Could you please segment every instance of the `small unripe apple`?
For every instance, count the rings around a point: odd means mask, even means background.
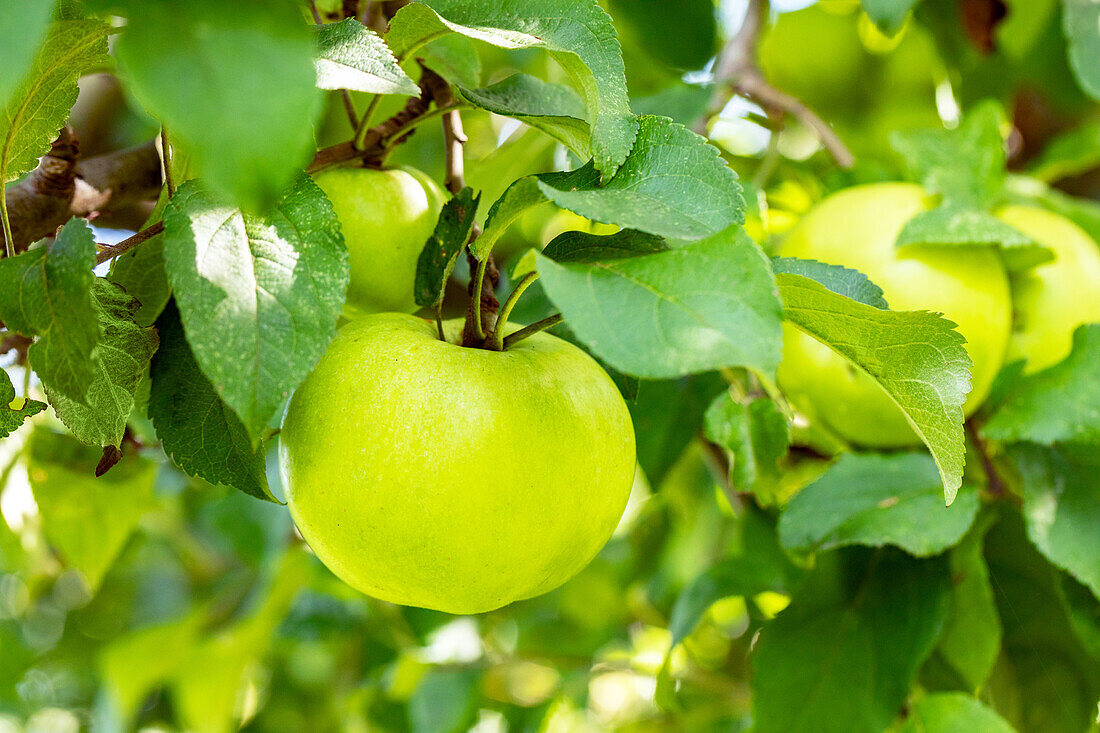
[[[1032,206],[1015,205],[1002,208],[997,214],[1001,219],[1052,251],[1055,259],[1013,277],[1012,290],[1016,315],[1009,350],[1009,360],[1026,359],[1025,373],[1040,371],[1061,361],[1071,352],[1073,331],[1080,325],[1100,322],[1100,246],[1082,229],[1070,220],[1056,213]]]
[[[440,188],[425,174],[410,168],[378,169],[361,168],[329,168],[317,174],[314,179],[330,200],[341,223],[350,258],[350,282],[347,293],[346,308],[348,315],[391,311],[410,313],[417,310],[414,293],[416,269],[420,253],[433,231],[445,198]]]
[[[353,320],[343,327],[320,362],[292,396],[280,435],[280,461],[288,505],[299,530],[320,559],[350,586],[379,599],[455,613],[483,612],[554,589],[581,570],[609,539],[624,510],[635,472],[635,442],[630,415],[614,383],[593,359],[571,343],[540,332],[500,352],[459,346],[462,320],[444,322],[447,341],[438,339],[435,323],[405,314],[377,314]]]
[[[972,387],[963,409],[968,416],[983,402],[1003,362],[1009,339],[1012,309],[1008,278],[999,253],[992,247],[914,246],[898,249],[894,243],[903,226],[915,215],[930,208],[932,202],[920,186],[904,183],[879,183],[850,188],[829,196],[806,215],[781,244],[779,254],[857,269],[882,288],[891,310],[926,310],[943,313],[966,339],[966,348],[973,362]],[[848,442],[870,447],[897,447],[919,444],[918,438],[888,394],[867,375],[815,339],[785,323],[783,359],[779,371],[779,382],[795,404]]]
[[[551,216],[542,229],[540,236],[542,246],[548,244],[559,235],[568,231],[580,231],[587,234],[602,235],[614,234],[619,231],[619,227],[594,221],[566,209],[560,209]]]

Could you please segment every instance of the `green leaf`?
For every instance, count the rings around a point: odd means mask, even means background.
[[[950,571],[953,582],[953,612],[939,643],[938,652],[945,662],[953,668],[971,691],[976,691],[984,685],[993,669],[1001,649],[1002,629],[989,576],[989,570],[983,555],[984,536],[991,522],[979,519],[968,534],[949,554]]]
[[[413,733],[462,733],[470,728],[476,719],[478,695],[478,683],[481,675],[477,670],[465,669],[435,670],[428,673],[420,683],[407,704]]]
[[[1055,259],[1051,249],[1039,244],[1018,230],[989,213],[978,209],[946,204],[932,210],[919,213],[903,227],[896,241],[897,248],[914,245],[996,246],[1001,248],[1007,268],[1011,271],[1025,270]]]
[[[669,250],[667,242],[662,238],[635,230],[625,229],[610,235],[597,235],[579,231],[567,231],[554,238],[542,251],[543,255],[559,263],[569,262],[586,263],[606,262],[657,253]]]
[[[1083,325],[1075,331],[1072,351],[1066,359],[1038,373],[1022,378],[999,409],[982,429],[982,434],[987,438],[1004,441],[1027,441],[1047,445],[1061,442],[1100,443],[1100,324]]]
[[[613,367],[625,373],[648,378],[669,378],[731,366],[743,366],[773,376],[780,357],[780,306],[766,258],[740,229],[732,229],[681,248],[644,256],[601,263],[557,263],[542,254],[537,257],[538,267],[547,296],[561,310],[577,337]]]
[[[983,209],[992,204],[1004,185],[1006,156],[1001,128],[1004,121],[1004,111],[997,102],[989,101],[975,106],[955,130],[922,130],[892,133],[890,140],[893,146],[905,161],[913,178],[922,183],[931,193],[941,195],[945,201],[957,206]]]
[[[428,3],[413,3],[405,7],[392,19],[386,39],[398,59],[404,61],[421,45],[453,31],[504,48],[541,48],[547,50],[564,69],[585,100],[589,119],[594,119],[591,144],[596,166],[605,175],[611,175],[627,157],[639,125],[630,111],[620,47],[610,18],[594,0],[567,2],[560,0],[432,0]]]
[[[475,105],[494,113],[516,118],[542,131],[567,147],[583,160],[592,157],[590,142],[591,132],[584,103],[574,90],[564,85],[548,83],[526,74],[515,74],[484,88],[474,89],[460,88],[461,95]]]
[[[946,501],[950,505],[961,485],[964,460],[963,420],[962,406],[969,390],[971,361],[963,345],[964,339],[954,328],[954,323],[927,311],[897,312],[877,309],[836,294],[817,282],[798,275],[779,273],[776,278],[784,302],[786,318],[801,330],[831,348],[867,374],[885,390],[932,453],[942,478]]]
[[[892,36],[901,28],[912,9],[920,0],[862,0],[863,9],[867,15],[883,33]]]
[[[4,105],[10,94],[23,78],[48,28],[53,3],[49,0],[24,0],[20,2],[12,2],[0,4],[0,106]]]
[[[771,260],[773,272],[799,275],[814,280],[834,292],[861,303],[881,309],[888,309],[888,305],[883,295],[883,290],[862,273],[856,270],[836,265],[831,265],[817,261],[790,257],[773,257]]]
[[[880,733],[893,721],[921,664],[933,650],[948,611],[950,580],[943,560],[919,560],[892,553],[853,556],[843,571],[847,578],[834,578],[830,567],[818,567],[786,609],[762,630],[752,654],[755,732],[764,733],[813,730],[817,733]]]
[[[779,478],[779,461],[787,454],[791,440],[790,429],[785,417],[771,399],[759,398],[744,402],[735,401],[727,391],[716,398],[705,414],[704,433],[707,439],[727,450],[731,456],[730,465],[730,483],[735,490],[759,493],[759,489],[774,486]]]
[[[27,472],[46,538],[57,550],[66,565],[81,572],[90,591],[94,593],[143,514],[154,503],[153,488],[158,466],[154,462],[136,455],[128,456],[102,477],[95,477],[94,472],[100,457],[101,450],[80,445],[69,436],[39,428],[32,435],[27,463]]]
[[[86,403],[75,401],[46,387],[47,395],[59,418],[82,443],[104,446],[119,446],[135,403],[135,391],[147,372],[149,363],[159,343],[156,331],[149,327],[142,327],[135,322],[134,315],[139,304],[117,286],[100,277],[92,282],[92,307],[98,322],[100,337],[93,354],[95,377],[87,392]]]
[[[114,258],[107,280],[119,286],[139,301],[139,306],[133,317],[140,326],[149,326],[155,322],[172,296],[165,269],[163,235],[158,235]]]
[[[847,545],[896,546],[918,557],[936,555],[958,543],[972,524],[979,505],[977,492],[970,488],[963,488],[952,507],[945,507],[942,500],[941,482],[934,461],[924,453],[884,455],[846,453],[820,477],[791,498],[779,522],[780,541],[788,551],[810,553]]]
[[[317,76],[316,84],[319,88],[332,90],[343,89],[380,94],[399,94],[419,96],[421,91],[414,81],[401,69],[389,48],[380,36],[365,27],[357,19],[349,18],[341,22],[321,25],[315,28],[318,49],[315,64]]]
[[[1048,183],[1067,177],[1084,173],[1100,164],[1100,120],[1090,120],[1086,119],[1070,130],[1056,135],[1046,142],[1034,161],[1029,164],[1027,169],[1029,175]]]
[[[440,37],[428,43],[417,52],[417,59],[448,82],[454,85],[476,88],[480,85],[482,71],[480,58],[471,38],[453,34]]]
[[[472,243],[471,250],[480,261],[489,254],[497,241],[507,230],[509,226],[517,220],[528,210],[548,201],[539,188],[537,179],[532,175],[515,180],[493,204],[488,212],[483,233]]]
[[[10,330],[38,338],[29,351],[30,362],[46,387],[73,400],[84,401],[90,387],[97,377],[92,355],[99,336],[97,317],[93,310],[91,294],[95,248],[92,233],[84,220],[72,219],[63,227],[54,241],[47,246],[34,249],[12,258],[0,258],[0,317]]]
[[[16,179],[37,166],[39,158],[48,152],[61,127],[65,124],[78,93],[77,80],[82,74],[106,62],[108,25],[101,21],[80,21],[57,21],[51,25],[31,67],[8,101],[0,118],[0,185]]]
[[[924,696],[917,700],[910,708],[899,733],[1013,733],[1016,730],[995,712],[970,695],[954,692],[943,692]]]
[[[348,254],[332,207],[320,189],[303,174],[266,220],[221,204],[192,180],[180,186],[165,212],[165,261],[170,282],[195,359],[222,399],[237,413],[256,446],[269,420],[318,360],[333,337],[349,279]]]
[[[323,95],[315,86],[315,39],[295,4],[287,1],[245,0],[229,3],[218,0],[196,0],[182,4],[168,0],[126,0],[128,23],[115,47],[122,75],[139,101],[171,131],[173,144],[191,156],[199,173],[216,190],[247,211],[258,212],[272,206],[309,159],[314,149],[313,124]]]
[[[264,446],[253,447],[248,434],[237,415],[225,404],[199,368],[187,343],[175,304],[171,302],[156,322],[163,344],[152,362],[148,414],[166,453],[182,471],[212,483],[230,486],[259,499],[276,502],[268,487]]]
[[[636,401],[628,405],[635,428],[638,461],[651,486],[659,487],[665,476],[697,434],[703,424],[705,411],[714,398],[727,387],[726,381],[716,373],[706,373],[673,380],[639,382]]]
[[[35,400],[21,400],[22,404],[18,408],[11,406],[16,399],[15,389],[6,370],[0,369],[0,438],[5,438],[20,427],[26,419],[46,409],[46,404]]]
[[[1100,55],[1100,6],[1092,0],[1063,0],[1063,27],[1067,42],[1070,65],[1082,89],[1094,99],[1100,100],[1100,64],[1096,63]]]
[[[1065,570],[1087,587],[1100,600],[1100,531],[1100,484],[1095,480],[1100,468],[1094,455],[1086,461],[1084,456],[1027,444],[1012,447],[1010,454],[1016,461],[1022,480],[1024,508],[1028,536],[1041,553],[1054,565]],[[1096,453],[1091,448],[1082,453]]]
[[[629,156],[612,179],[601,185],[590,164],[573,172],[538,175],[540,191],[560,206],[593,220],[639,230],[674,239],[691,240],[715,234],[744,221],[744,203],[736,175],[720,157],[718,150],[687,128],[663,117],[641,116],[637,138]]]
[[[415,284],[416,304],[438,309],[442,302],[446,284],[471,234],[480,197],[467,187],[446,202],[442,208],[434,230],[419,256]]]

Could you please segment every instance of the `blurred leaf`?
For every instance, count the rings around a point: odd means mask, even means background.
[[[665,476],[700,430],[708,404],[728,385],[717,373],[704,373],[675,380],[655,381],[643,381],[639,384],[636,402],[629,407],[635,428],[638,461],[653,488],[659,487]]]
[[[415,284],[417,305],[438,309],[442,302],[445,288],[459,256],[463,251],[473,228],[480,197],[467,187],[446,202],[441,209],[435,228],[419,255]]]
[[[871,281],[868,277],[859,271],[841,266],[828,264],[812,260],[789,257],[772,257],[771,261],[773,272],[799,275],[814,280],[833,292],[864,304],[880,309],[888,309],[888,305],[884,298],[882,289]]]
[[[564,85],[548,83],[526,74],[514,74],[485,88],[473,89],[461,88],[460,92],[467,100],[477,106],[497,114],[513,117],[544,132],[573,151],[580,159],[589,159],[592,155],[590,144],[591,130],[586,118],[587,113],[583,102],[574,90]]]
[[[1040,372],[1022,378],[982,430],[984,437],[1005,441],[1029,441],[1046,445],[1062,442],[1100,443],[1100,324],[1080,326],[1074,334],[1073,349],[1066,359]]]
[[[790,431],[786,418],[771,399],[759,398],[744,402],[735,401],[727,391],[716,398],[705,414],[704,431],[707,438],[728,451],[730,455],[730,485],[737,491],[751,491],[759,495],[762,488],[774,486],[778,480],[780,471],[778,462],[787,454],[791,438]]]
[[[223,400],[237,413],[256,446],[266,425],[291,392],[316,363],[335,334],[335,324],[345,297],[349,276],[348,255],[333,208],[319,188],[303,174],[267,219],[261,219],[221,204],[194,182],[185,182],[173,196],[165,214],[165,255],[167,272],[194,357]]]
[[[818,733],[880,733],[895,717],[921,664],[932,652],[949,610],[950,579],[943,560],[917,560],[895,553],[871,554],[865,562],[849,562],[839,583],[827,567],[818,567],[786,609],[762,629],[752,654],[755,732],[813,730]]]
[[[260,604],[250,616],[192,646],[181,659],[172,680],[173,699],[183,726],[196,733],[228,733],[237,729],[238,707],[237,702],[249,672],[268,648],[276,629],[285,616],[295,596],[307,580],[311,556],[299,546],[292,546],[286,550],[280,562],[272,570],[268,584]]]
[[[125,0],[127,25],[118,41],[116,51],[123,77],[138,100],[170,130],[174,144],[191,155],[200,174],[216,190],[249,212],[261,212],[275,203],[313,153],[313,122],[320,108],[321,92],[315,87],[315,40],[298,9],[290,0],[246,0],[230,3],[213,0],[196,0],[182,4],[165,0]]]
[[[477,87],[481,82],[481,61],[472,41],[468,37],[451,34],[439,37],[420,48],[417,54],[417,59],[423,59],[424,64],[450,83],[458,86]]]
[[[143,514],[153,504],[153,486],[158,467],[156,463],[136,455],[129,456],[101,478],[93,475],[102,451],[78,444],[69,436],[39,428],[32,435],[27,463],[28,476],[41,517],[42,529],[48,541],[55,547],[67,566],[80,571],[93,595]]]
[[[991,214],[981,210],[947,204],[918,214],[905,225],[899,234],[896,243],[898,248],[913,245],[949,245],[966,246],[984,245],[1000,247],[1009,271],[1025,270],[1055,259],[1052,251]]]
[[[228,485],[258,499],[276,501],[268,486],[263,446],[253,447],[243,423],[222,400],[198,366],[188,344],[174,303],[170,303],[156,323],[163,343],[152,363],[148,412],[165,451],[184,472],[215,484]]]
[[[987,565],[982,554],[984,537],[990,523],[979,519],[964,539],[950,551],[949,560],[953,584],[953,613],[940,641],[938,652],[943,658],[961,677],[972,692],[981,688],[989,677],[1001,649],[1002,629],[994,599]]]
[[[46,409],[46,404],[35,400],[25,399],[20,398],[21,405],[17,408],[12,406],[16,399],[15,389],[6,370],[0,369],[0,438],[5,438],[20,427],[26,419]],[[0,491],[3,487],[3,482],[0,480]],[[4,523],[0,519],[0,524]]]
[[[1100,100],[1100,64],[1096,63],[1100,55],[1100,5],[1093,0],[1063,0],[1063,26],[1068,46],[1068,52],[1070,64],[1082,89],[1094,99]]]
[[[0,186],[37,167],[39,158],[48,152],[61,127],[65,124],[78,93],[77,80],[81,75],[106,62],[108,25],[101,21],[75,20],[52,23],[30,69],[23,75],[21,83],[10,95],[0,119]],[[42,4],[18,2],[14,5]]]
[[[537,265],[548,297],[562,312],[571,329],[595,353],[621,372],[645,378],[668,378],[733,366],[744,366],[773,376],[780,357],[780,307],[766,258],[740,229],[732,229],[678,249],[622,260],[593,264],[572,263],[558,264],[540,254]]]
[[[943,505],[941,483],[935,463],[926,453],[915,453],[888,455],[845,453],[818,479],[804,488],[792,498],[780,518],[779,527],[780,541],[786,549],[802,553],[815,552],[853,544],[875,546],[894,545],[918,557],[937,555],[957,543],[971,526],[979,506],[977,492],[971,487],[963,487],[950,508]]]
[[[591,163],[575,171],[538,175],[539,190],[558,205],[595,221],[614,224],[674,239],[691,240],[713,235],[744,221],[744,203],[736,175],[722,160],[717,149],[687,128],[663,117],[645,116],[639,118],[639,131],[629,156],[611,180],[602,184]]]
[[[474,670],[433,670],[424,677],[409,701],[408,709],[412,730],[416,733],[461,733],[469,728],[476,720],[477,702],[476,693],[480,674]]]
[[[655,115],[669,117],[675,122],[690,127],[706,113],[712,98],[714,89],[712,84],[697,84],[677,83],[649,96],[632,99],[632,107],[638,115]]]
[[[159,344],[157,333],[152,327],[140,327],[133,319],[139,304],[119,287],[102,278],[95,278],[92,283],[92,311],[97,319],[101,336],[93,354],[95,377],[88,390],[85,403],[73,400],[60,393],[56,393],[46,384],[46,393],[58,417],[81,442],[100,446],[120,446],[129,419],[135,404],[135,390],[148,371],[149,363]]]
[[[50,0],[24,0],[20,2],[5,3],[0,6],[0,107],[4,106],[10,94],[23,78],[48,28],[53,4]]]
[[[331,90],[342,89],[381,94],[398,94],[420,96],[420,89],[398,65],[393,55],[380,36],[365,27],[357,19],[349,18],[337,23],[323,24],[315,28],[318,47],[315,63],[318,87]]]
[[[891,35],[897,33],[904,23],[910,12],[919,0],[862,0],[862,5],[865,12],[884,34]]]
[[[613,261],[666,251],[670,248],[664,239],[635,230],[625,229],[610,235],[597,235],[579,231],[568,231],[558,235],[541,250],[543,255],[557,262],[596,263]]]
[[[143,628],[115,639],[101,651],[99,666],[114,713],[126,728],[130,726],[141,705],[152,690],[169,680],[187,655],[199,642],[206,613],[200,606],[183,618],[167,624]]]
[[[941,195],[946,203],[971,208],[984,208],[992,203],[1004,184],[1005,168],[1005,149],[1001,128],[1005,120],[1004,110],[993,100],[974,106],[957,128],[952,130],[922,130],[893,133],[891,143],[904,160],[914,180],[922,183],[931,193]]]
[[[1048,560],[1056,566],[1065,570],[1086,586],[1100,599],[1100,522],[1100,484],[1095,480],[1100,466],[1095,463],[1096,455],[1087,463],[1067,453],[1028,444],[1013,446],[1009,454],[1015,459],[1023,481],[1024,515],[1027,521],[1028,537]]]
[[[930,449],[942,477],[945,499],[950,505],[961,485],[964,457],[962,405],[969,390],[971,361],[963,345],[964,338],[954,329],[954,324],[938,315],[924,311],[900,312],[880,310],[835,294],[817,282],[798,275],[779,273],[776,277],[785,306],[785,314],[794,325],[831,348],[873,378],[900,408],[917,434]]]
[[[391,22],[386,39],[400,61],[407,59],[423,44],[452,31],[505,48],[545,48],[583,89],[590,117],[595,119],[591,144],[597,168],[606,175],[612,174],[628,155],[637,130],[637,123],[630,112],[620,48],[610,18],[594,1],[572,2],[565,0],[433,0],[429,3],[413,3],[401,9]]]
[[[0,317],[10,330],[38,338],[29,351],[29,359],[35,371],[48,388],[71,399],[83,401],[96,378],[93,353],[99,338],[98,324],[91,297],[95,246],[91,231],[83,220],[73,218],[65,225],[52,243],[9,258],[0,259]]]
[[[1067,177],[1084,173],[1100,164],[1100,120],[1085,121],[1077,127],[1055,136],[1046,143],[1036,160],[1028,166],[1029,174],[1047,183]]]
[[[995,712],[973,697],[962,693],[938,693],[921,697],[911,707],[898,733],[994,733],[1014,733],[1015,729]]]
[[[690,70],[703,68],[717,52],[718,30],[713,0],[612,0],[609,4],[611,14],[619,23],[623,24],[650,56],[675,68]]]

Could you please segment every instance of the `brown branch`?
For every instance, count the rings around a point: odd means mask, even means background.
[[[966,420],[965,429],[982,464],[983,470],[986,475],[988,493],[992,498],[997,499],[1004,497],[1007,491],[1007,485],[999,473],[985,441],[981,436],[978,428],[973,420]]]
[[[792,116],[813,130],[823,145],[841,167],[850,168],[854,163],[854,158],[845,144],[826,122],[800,100],[772,86],[764,76],[756,61],[756,49],[768,9],[767,0],[749,0],[746,16],[741,28],[729,41],[717,59],[714,72],[716,88],[706,114],[696,125],[697,132],[705,133],[707,120],[720,113],[728,102],[731,94],[736,94],[757,103],[769,113],[778,116]]]
[[[134,247],[164,231],[164,225],[162,221],[155,223],[124,240],[113,245],[99,245],[101,248],[96,257],[96,264],[98,265],[126,252]]]
[[[155,141],[133,148],[78,161],[78,145],[70,130],[66,128],[54,142],[50,152],[41,159],[39,166],[21,181],[7,189],[7,202],[11,224],[13,244],[17,253],[23,250],[31,243],[51,234],[72,217],[90,217],[97,213],[123,208],[137,202],[155,199],[161,189],[161,164]]]

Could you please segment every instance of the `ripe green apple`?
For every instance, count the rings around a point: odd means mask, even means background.
[[[447,341],[438,340],[434,323],[410,315],[386,313],[361,317],[346,324],[291,400],[280,435],[280,461],[288,505],[299,530],[322,561],[348,584],[371,596],[397,603],[465,614],[483,612],[554,589],[581,570],[608,540],[624,510],[635,471],[635,441],[630,415],[613,382],[592,358],[570,343],[540,332],[500,352],[458,346],[462,320],[444,322]]]
[[[904,183],[881,183],[853,187],[829,196],[808,213],[781,244],[779,255],[811,259],[857,269],[881,287],[892,310],[927,310],[943,313],[966,339],[966,348],[974,363],[971,374],[972,388],[963,410],[970,415],[985,399],[1005,356],[1010,333],[1012,309],[1008,278],[998,252],[993,247],[894,247],[899,231],[914,215],[929,208],[930,201],[920,186]],[[869,447],[898,447],[920,443],[901,411],[873,380],[821,343],[785,323],[783,359],[779,371],[779,382],[796,406],[846,440]]]
[[[349,315],[390,311],[410,313],[417,309],[414,294],[415,275],[420,252],[433,231],[444,200],[444,193],[430,178],[415,169],[399,168],[380,170],[365,168],[329,168],[317,174],[314,179],[329,198],[341,223],[350,258],[350,280],[346,303]]]
[[[1082,324],[1100,322],[1100,247],[1085,231],[1063,216],[1034,206],[1015,205],[1004,207],[997,214],[1001,219],[1052,251],[1056,258],[1013,278],[1012,289],[1016,315],[1008,359],[1026,359],[1025,373],[1030,373],[1044,369],[1063,360],[1071,352],[1073,331]]]

